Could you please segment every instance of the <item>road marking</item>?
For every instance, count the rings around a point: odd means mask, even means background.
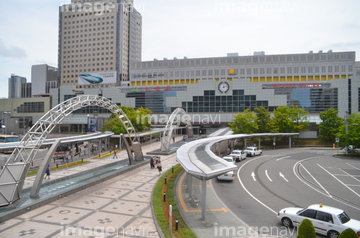
[[[252,176],[254,181],[256,181],[255,174],[253,171],[251,175]]]
[[[360,182],[360,180],[355,177],[355,176],[350,174],[342,169],[339,169],[343,172],[357,181]]]
[[[330,175],[337,180],[347,188],[354,193],[359,197],[360,197],[360,195],[353,190],[339,179],[328,171],[323,167],[319,164],[317,164],[317,165]]]
[[[237,177],[240,183],[243,188],[251,197],[262,205],[269,210],[275,214],[277,214],[277,212],[262,202],[247,190],[242,181],[240,177],[240,173],[241,169],[248,163],[256,160],[259,159],[257,158],[250,160],[243,164],[242,165],[237,172]],[[260,157],[260,158],[264,158],[266,156],[264,156]]]
[[[271,183],[272,181],[268,174],[267,170],[265,170],[265,173],[267,177],[270,181]]]
[[[360,169],[355,166],[351,165],[353,164],[347,163],[346,164],[358,170],[360,170]]]
[[[288,156],[284,157],[276,159],[276,161],[279,161],[283,159],[290,158],[292,156]]]
[[[279,172],[280,177],[281,177],[287,182],[289,182],[281,172]]]
[[[299,164],[312,178],[327,194],[330,198],[331,197],[333,196],[321,185],[309,171],[300,163]]]

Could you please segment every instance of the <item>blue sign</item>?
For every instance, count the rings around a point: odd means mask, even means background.
[[[87,132],[94,132],[98,131],[98,118],[96,117],[88,117],[87,120],[88,118],[87,123]]]

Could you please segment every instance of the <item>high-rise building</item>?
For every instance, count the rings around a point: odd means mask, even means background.
[[[27,79],[24,77],[13,74],[12,74],[8,82],[8,98],[19,98],[26,97],[26,95],[31,95],[31,89],[29,93],[28,86],[31,85],[27,83]]]
[[[31,88],[32,96],[40,95],[49,94],[49,89],[52,88],[58,88],[58,72],[57,68],[49,66],[46,64],[43,64],[39,65],[33,65],[31,71]]]
[[[70,85],[78,85],[77,88],[85,88],[94,87],[94,83],[96,84],[121,85],[123,81],[129,81],[129,75],[130,61],[141,61],[141,44],[142,16],[133,8],[133,0],[72,0],[71,4],[67,4],[60,7],[59,14],[59,52],[58,56],[59,80],[61,86]]]

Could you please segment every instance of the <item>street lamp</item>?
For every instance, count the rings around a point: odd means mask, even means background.
[[[345,126],[346,132],[345,130],[346,136],[346,148],[345,152],[346,150],[346,155],[348,155],[349,146],[348,143],[348,128],[349,120],[348,122],[349,112],[347,111],[345,111]]]
[[[3,123],[2,128],[4,129],[4,133],[6,136],[7,132],[7,128],[6,130],[7,124],[7,118],[6,118],[8,114],[11,114],[11,112],[5,112],[7,111],[4,112],[2,113],[6,115],[3,115]]]

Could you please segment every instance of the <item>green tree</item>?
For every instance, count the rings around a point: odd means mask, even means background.
[[[308,113],[308,111],[306,111],[300,107],[296,106],[279,106],[274,112],[274,131],[272,132],[285,133],[298,133],[305,130],[306,126],[307,128],[309,124],[307,117]]]
[[[254,133],[258,130],[257,117],[255,113],[256,112],[251,112],[250,109],[246,109],[243,113],[239,113],[233,117],[233,123],[229,123],[229,126],[231,130],[232,130],[234,134],[239,134],[243,133],[246,134],[250,134]]]
[[[344,122],[342,118],[338,116],[338,111],[332,108],[331,108],[326,111],[320,113],[320,117],[322,121],[319,126],[319,138],[325,141],[330,143],[335,141],[336,135],[339,131],[341,126]]]
[[[121,108],[130,120],[136,131],[140,131],[149,130],[151,127],[150,116],[152,112],[148,109],[140,108],[136,110],[134,108],[130,107],[123,107],[125,106],[121,107]],[[101,131],[111,131],[117,134],[123,133],[127,133],[125,128],[118,117],[117,118],[115,114],[111,114],[109,120],[105,122],[103,128],[102,126]]]
[[[352,113],[349,117],[349,118],[345,120],[345,124],[344,122],[340,127],[339,131],[336,135],[336,137],[340,140],[339,144],[341,147],[345,147],[347,145],[353,145],[354,148],[359,148],[360,136],[360,115],[355,113]],[[346,129],[346,123],[348,128]]]
[[[337,238],[358,238],[358,236],[355,232],[355,231],[350,228],[349,228],[345,230],[339,235],[339,237]]]
[[[297,238],[316,238],[315,228],[314,227],[312,223],[309,219],[304,219],[300,224],[300,226],[298,228],[298,233]]]
[[[255,112],[257,117],[256,121],[258,125],[258,129],[257,132],[260,133],[268,133],[273,131],[273,121],[272,121],[270,112],[265,108],[263,107],[258,107],[254,109]]]

